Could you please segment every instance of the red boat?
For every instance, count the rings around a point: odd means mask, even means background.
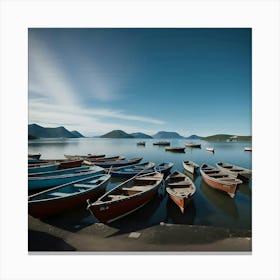
[[[143,175],[138,175],[124,182],[108,192],[98,199],[96,202],[92,203],[88,200],[88,204],[87,209],[101,222],[105,223],[109,223],[121,218],[133,212],[142,207],[152,199],[157,192],[159,187],[163,180],[163,174],[157,172],[154,172]]]
[[[206,164],[203,164],[200,169],[200,172],[203,179],[207,184],[213,188],[226,192],[231,198],[234,198],[237,186],[237,185],[242,183],[242,181],[227,173],[218,169],[213,167]]]
[[[55,187],[49,190],[43,191],[39,193],[32,195],[28,197],[28,213],[37,218],[44,218],[56,214],[60,213],[67,209],[86,203],[86,199],[96,199],[104,193],[111,176],[104,174],[93,176],[85,179],[79,180]]]

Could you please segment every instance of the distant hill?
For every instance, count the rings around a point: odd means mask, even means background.
[[[76,131],[71,131],[72,134],[78,138],[83,138],[84,136],[82,134],[75,130]]]
[[[168,132],[164,131],[160,131],[154,135],[153,134],[153,138],[158,139],[173,139],[184,138],[184,137],[175,132]]]
[[[134,137],[135,138],[141,138],[150,139],[154,137],[150,137],[152,136],[139,132],[135,132],[137,133],[131,133],[130,135]]]
[[[252,136],[241,136],[225,134],[218,134],[214,135],[200,138],[206,141],[219,141],[223,142],[230,141],[252,141]]]
[[[135,138],[132,135],[128,134],[125,132],[121,130],[114,130],[110,132],[99,137],[104,138]]]
[[[73,134],[62,126],[54,128],[47,128],[40,126],[36,124],[32,124],[28,125],[28,134],[32,135],[33,137],[42,138],[78,138],[81,137],[76,135],[78,134]]]
[[[192,136],[186,137],[186,139],[190,139],[195,140],[203,138],[200,136],[194,135],[190,135]]]

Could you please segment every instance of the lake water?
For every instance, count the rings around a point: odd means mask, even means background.
[[[216,162],[223,161],[251,169],[251,152],[244,152],[244,147],[251,147],[251,142],[215,142],[195,141],[201,143],[201,149],[196,149],[186,148],[184,153],[178,153],[166,152],[164,147],[152,145],[159,140],[151,139],[114,139],[92,138],[81,138],[79,139],[51,139],[29,140],[29,153],[42,153],[41,158],[51,159],[60,158],[64,158],[64,154],[78,154],[83,155],[90,154],[106,154],[106,156],[123,155],[128,159],[135,157],[143,157],[142,161],[151,161],[155,163],[159,163],[164,161],[173,162],[174,166],[172,170],[183,171],[182,160],[191,160],[200,165],[206,163],[215,166]],[[216,190],[210,187],[202,180],[200,174],[192,178],[196,186],[196,191],[192,202],[182,215],[179,209],[168,197],[167,193],[162,189],[159,190],[159,195],[141,209],[130,215],[112,224],[117,227],[123,227],[128,226],[134,230],[163,222],[170,223],[214,226],[243,229],[251,229],[252,183],[239,185],[234,199],[230,198],[227,194]],[[66,228],[78,229],[92,223],[97,222],[84,207],[83,207],[66,212],[56,217],[47,219],[49,223],[58,224],[63,222]],[[185,139],[170,139],[171,146],[183,146],[189,141]],[[110,189],[126,179],[113,179],[107,189]],[[146,146],[137,146],[136,143],[141,140],[146,141]],[[206,151],[206,147],[214,147],[215,153],[210,153]]]

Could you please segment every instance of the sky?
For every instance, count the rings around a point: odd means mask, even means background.
[[[247,28],[103,28],[30,28],[28,32],[28,106],[29,124],[35,123],[45,127],[54,127],[63,126],[69,130],[77,130],[86,136],[97,136],[116,129],[121,129],[128,133],[142,132],[152,135],[159,131],[175,131],[186,137],[193,134],[204,136],[222,133],[240,135],[251,135],[252,92],[251,47],[251,29]]]

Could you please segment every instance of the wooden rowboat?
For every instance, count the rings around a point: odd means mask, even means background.
[[[64,155],[66,159],[72,160],[81,159],[88,159],[92,158],[90,159],[104,158],[105,156],[105,154],[95,155],[90,154],[86,155],[68,155],[66,154]]]
[[[93,161],[92,163],[99,166],[104,168],[108,168],[113,167],[111,168],[126,166],[139,163],[142,159],[143,158],[132,158],[134,159],[124,160],[106,161],[105,162],[99,161]]]
[[[109,157],[99,158],[88,158],[84,160],[86,160],[92,162],[106,162],[111,161],[124,160],[125,158],[126,157],[120,155],[118,156]]]
[[[192,174],[194,174],[197,170],[199,167],[199,165],[191,161],[183,161],[182,163],[185,170],[191,173]]]
[[[167,177],[166,182],[166,190],[169,195],[170,199],[179,207],[182,213],[184,213],[185,209],[196,190],[196,188],[194,184],[190,178],[184,174],[177,171],[175,171]]]
[[[28,213],[37,218],[44,218],[52,215],[59,214],[67,209],[72,208],[85,203],[87,199],[91,199],[95,200],[105,192],[105,189],[110,179],[110,175],[101,174],[101,175],[92,176],[88,178],[76,181],[55,187],[50,190],[44,191],[28,197]]]
[[[150,173],[152,172],[154,167],[155,167],[155,164],[151,162],[150,162],[139,163],[141,164],[127,165],[129,166],[115,168],[111,170],[111,175],[115,177],[131,177],[137,175],[140,171],[141,173],[142,174]]]
[[[35,164],[30,167],[29,165],[28,169],[28,173],[33,173],[46,172],[51,171],[58,170],[60,164],[58,163],[51,163],[53,164],[46,163],[48,164],[44,163],[39,163],[41,164]]]
[[[52,171],[62,169],[78,167],[82,166],[83,160],[75,160],[71,161],[67,160],[66,161],[52,160],[47,160],[42,162],[41,161],[38,163],[33,163],[28,165],[28,173],[34,173]]]
[[[227,173],[211,166],[206,164],[203,164],[200,169],[200,172],[203,179],[207,184],[213,188],[226,192],[231,198],[234,198],[237,186],[237,185],[242,183],[242,181]]]
[[[185,146],[191,148],[201,148],[201,144],[195,143],[186,143]]]
[[[251,179],[252,177],[252,171],[248,169],[241,167],[237,166],[227,163],[221,162],[216,163],[217,167],[225,172],[230,174],[235,177],[240,179],[243,181],[247,181]]]
[[[41,156],[41,154],[39,153],[37,154],[28,154],[28,158],[33,159],[39,160]]]
[[[170,142],[166,141],[161,141],[153,143],[153,145],[166,146],[170,146]]]
[[[214,148],[212,147],[208,147],[207,146],[206,151],[214,153]]]
[[[244,151],[252,152],[252,148],[250,147],[246,147],[245,146]]]
[[[50,176],[52,175],[44,176],[36,176],[28,177],[28,190],[37,190],[54,187],[60,185],[81,179],[83,179],[96,175],[102,174],[104,173],[104,169],[100,167],[96,166],[91,166],[89,169],[85,170],[78,171],[74,171],[71,173],[62,174],[56,175]]]
[[[176,152],[180,153],[184,153],[185,151],[185,147],[169,147],[164,149],[166,150],[164,151]]]
[[[163,175],[158,172],[155,172],[142,175],[138,175],[124,182],[108,192],[98,199],[96,202],[92,203],[88,200],[88,204],[87,208],[100,222],[105,223],[109,223],[128,215],[133,212],[142,207],[147,203],[155,196],[157,192],[159,187],[163,180]]]
[[[175,164],[171,162],[162,162],[164,163],[157,164],[155,167],[155,171],[165,174],[169,173],[173,166]]]

